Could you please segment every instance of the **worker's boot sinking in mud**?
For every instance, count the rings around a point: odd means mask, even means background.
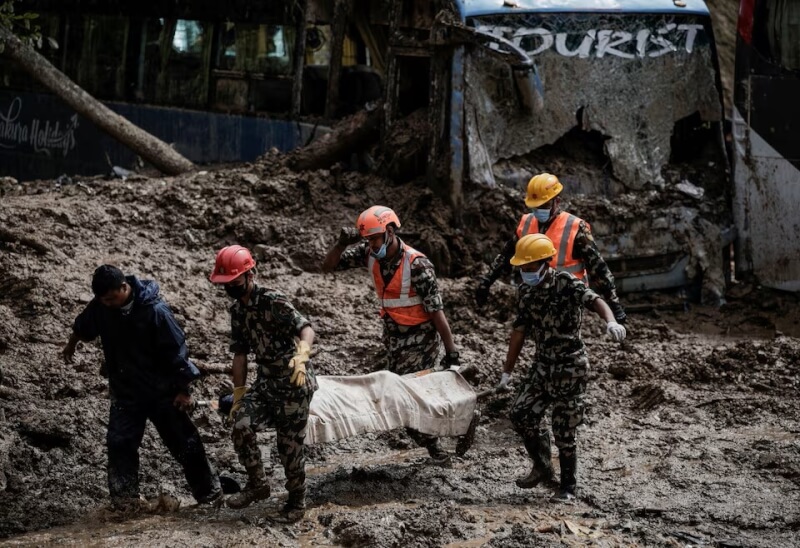
[[[571,504],[575,502],[577,494],[576,483],[577,461],[577,456],[574,450],[569,454],[565,455],[562,453],[559,457],[561,472],[561,480],[559,490],[550,500],[558,503]]]
[[[532,460],[533,465],[530,473],[525,477],[517,479],[515,483],[519,487],[525,489],[533,488],[542,483],[553,483],[554,471],[552,466],[549,433],[542,433],[535,439],[529,440],[525,440],[524,444],[527,451]]]
[[[438,466],[447,467],[451,465],[452,461],[451,455],[440,447],[438,440],[437,438],[433,442],[426,446],[426,448],[430,456],[429,463]]]
[[[228,507],[236,509],[247,507],[254,502],[270,498],[271,491],[263,467],[259,465],[248,469],[248,482],[243,490],[228,497],[226,502]]]
[[[481,412],[476,408],[473,413],[473,417],[466,433],[458,438],[455,450],[455,454],[459,457],[463,457],[471,447],[473,444],[475,439],[476,429],[481,417]]]
[[[301,489],[301,490],[290,492],[287,501],[280,511],[280,517],[287,522],[294,522],[302,519],[305,515],[306,506],[305,501],[305,488]]]

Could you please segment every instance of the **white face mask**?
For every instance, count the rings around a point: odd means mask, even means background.
[[[545,262],[538,271],[532,272],[520,271],[523,283],[528,284],[526,285],[536,286],[540,284],[544,277],[544,275],[549,265]]]

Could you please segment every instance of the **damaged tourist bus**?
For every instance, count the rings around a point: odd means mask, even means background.
[[[734,214],[738,231],[737,274],[753,274],[764,286],[791,291],[800,291],[800,224],[797,219],[800,204],[800,102],[800,2],[787,0],[741,0],[737,33],[733,118],[734,194]]]
[[[325,111],[330,67],[331,17],[328,2],[276,2],[188,0],[126,2],[119,0],[23,0],[17,3],[17,11],[38,13],[43,35],[54,40],[44,40],[41,54],[76,83],[117,112],[172,146],[195,163],[249,162],[273,147],[285,152],[306,143],[321,129],[319,121]],[[26,179],[78,174],[108,173],[114,165],[133,170],[137,156],[74,112],[14,64],[0,55],[0,174]],[[343,91],[332,117],[350,113],[381,96],[381,77],[370,67],[365,44],[348,36],[343,39],[335,86]]]
[[[380,134],[353,141],[393,143],[391,133],[409,122],[418,134],[409,151],[385,145],[381,174],[403,181],[425,172],[432,187],[462,212],[463,184],[522,186],[534,171],[553,171],[565,182],[571,211],[588,219],[623,292],[681,286],[701,273],[708,292],[720,297],[724,290],[723,250],[730,248],[730,173],[722,135],[723,111],[715,47],[708,10],[701,0],[277,0],[272,2],[187,0],[125,2],[118,0],[21,0],[19,9],[42,13],[43,35],[55,37],[61,48],[43,47],[49,60],[94,96],[197,163],[249,161],[273,147],[286,151],[302,145],[342,117],[383,98]],[[113,166],[134,167],[135,154],[96,129],[0,57],[0,171],[23,178],[106,172]]]
[[[487,185],[512,184],[521,188],[532,172],[548,170],[557,173],[566,186],[568,199],[580,194],[586,198],[571,200],[571,211],[589,219],[622,291],[679,287],[702,273],[705,295],[720,302],[725,288],[724,250],[729,249],[733,234],[729,203],[730,173],[723,135],[724,112],[717,57],[708,9],[701,0],[458,0],[462,20],[478,33],[494,36],[522,50],[536,66],[536,93],[541,95],[538,107],[521,107],[519,84],[509,69],[482,49],[464,50],[463,75],[454,67],[454,90],[463,91],[462,109],[454,92],[451,139],[464,141],[452,148],[463,151],[463,166],[454,166],[453,173],[468,172],[470,179]]]

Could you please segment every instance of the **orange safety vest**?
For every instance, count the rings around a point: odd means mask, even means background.
[[[403,258],[388,285],[384,284],[380,263],[370,255],[367,267],[371,270],[378,298],[381,303],[380,316],[384,317],[387,313],[396,322],[401,325],[419,325],[431,320],[431,314],[424,309],[422,298],[417,295],[411,283],[411,264],[417,257],[426,257],[422,253],[402,243]]]
[[[587,275],[584,263],[580,260],[573,258],[574,241],[578,231],[581,219],[566,212],[560,212],[552,222],[545,233],[552,241],[556,250],[556,255],[550,260],[550,266],[559,270],[568,272],[580,279],[585,279]],[[539,233],[538,221],[532,213],[523,215],[517,228],[516,233],[518,239],[529,234]]]

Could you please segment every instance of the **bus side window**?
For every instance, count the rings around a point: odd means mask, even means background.
[[[193,107],[206,107],[208,100],[208,69],[210,60],[212,41],[212,24],[198,21],[178,19],[158,19],[148,22],[145,52],[146,72],[155,78],[142,77],[142,88],[145,101],[160,104]]]
[[[795,0],[774,0],[770,2],[761,2],[757,4],[753,22],[753,44],[755,48],[762,56],[784,69],[789,70],[800,70],[800,3]]]
[[[293,27],[282,25],[228,23],[220,25],[220,42],[214,64],[214,108],[232,111],[255,111],[288,112],[291,107],[292,76],[294,53],[295,31]]]
[[[800,70],[800,3],[795,0],[776,0],[769,6],[767,14],[767,33],[773,58],[782,68],[790,70]]]
[[[380,70],[372,67],[369,50],[358,32],[353,29],[345,34],[342,49],[342,62],[339,86],[339,103],[337,111],[333,113],[335,117],[344,116],[355,113],[368,102],[381,99],[383,92],[383,83]],[[325,110],[329,75],[332,35],[330,25],[313,25],[307,29],[301,112],[304,114],[323,115]]]
[[[126,55],[125,48],[128,41],[128,17],[89,15],[68,18],[65,41],[65,63],[64,72],[86,91],[95,97],[101,99],[123,99],[125,95],[125,71]]]
[[[63,49],[62,44],[62,37],[60,33],[60,18],[55,15],[43,14],[33,22],[40,26],[43,39],[41,49],[36,50],[57,68],[62,69],[61,62]],[[19,67],[17,63],[6,56],[0,54],[0,88],[11,89],[22,91],[47,91],[46,87],[41,84]],[[53,47],[47,38],[52,38],[55,42],[57,47]]]

